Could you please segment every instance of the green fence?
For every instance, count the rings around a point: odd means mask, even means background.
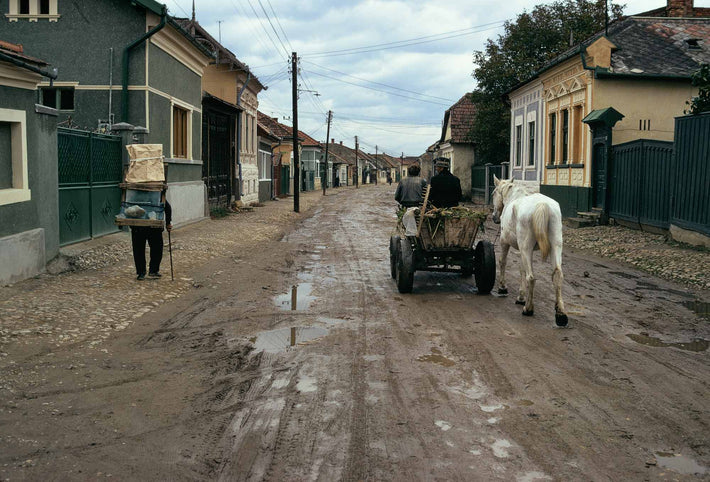
[[[671,223],[685,229],[691,229],[710,236],[710,113],[705,113],[701,115],[678,117],[675,123],[675,176],[673,180],[674,190],[674,200],[670,216]]]
[[[638,140],[614,146],[609,197],[610,203],[609,215],[614,218],[632,222],[642,225],[668,229],[669,225],[672,189],[672,181],[674,173],[673,160],[673,142],[646,140]]]
[[[58,161],[60,245],[70,244],[117,231],[113,218],[119,213],[121,192],[118,186],[122,179],[122,142],[120,137],[62,128],[58,128]]]

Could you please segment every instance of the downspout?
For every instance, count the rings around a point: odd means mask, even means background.
[[[237,155],[237,162],[239,177],[239,186],[237,199],[240,200],[241,199],[243,183],[242,176],[242,166],[240,154],[241,148],[241,143],[242,117],[241,112],[238,118],[237,147],[236,151]],[[251,77],[251,72],[247,70],[247,76],[245,81],[237,96],[237,106],[241,107],[241,97]]]
[[[163,6],[160,23],[135,41],[125,47],[123,51],[122,68],[122,85],[121,108],[121,120],[124,122],[128,122],[128,82],[129,68],[128,63],[130,50],[142,44],[146,40],[162,29],[166,25],[167,17],[167,10],[165,6]]]

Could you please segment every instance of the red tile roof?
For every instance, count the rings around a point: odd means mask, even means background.
[[[442,130],[441,141],[446,141],[445,137],[448,123],[452,129],[450,143],[471,143],[469,135],[475,113],[475,106],[471,100],[470,94],[468,92],[445,112],[444,123]]]

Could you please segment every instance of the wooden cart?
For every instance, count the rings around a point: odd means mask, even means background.
[[[422,209],[417,220],[418,231],[416,236],[407,236],[400,224],[399,234],[390,237],[390,257],[391,277],[396,280],[399,293],[408,293],[412,291],[415,271],[453,272],[466,277],[474,276],[479,294],[489,294],[495,282],[496,267],[494,247],[489,241],[481,240],[473,246],[481,226],[485,221],[486,215],[472,211],[467,216],[466,208],[453,208],[459,210],[464,216],[456,216],[456,213]],[[426,207],[428,197],[428,189],[423,203]]]

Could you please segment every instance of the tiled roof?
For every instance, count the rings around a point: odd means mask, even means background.
[[[257,123],[262,125],[266,131],[275,136],[281,138],[285,138],[292,137],[292,131],[291,127],[285,125],[280,123],[275,119],[261,112],[262,111],[257,111]]]
[[[610,74],[630,74],[659,76],[663,75],[689,77],[699,68],[699,64],[710,62],[710,18],[699,18],[695,19],[675,18],[630,17],[619,23],[608,38],[619,48],[612,52]],[[698,45],[694,49],[687,41]]]
[[[188,18],[182,18],[172,17],[172,20],[176,22],[183,30],[193,36],[197,42],[210,51],[216,53],[216,63],[231,64],[241,70],[249,73],[249,67],[245,64],[237,59],[235,54],[221,44],[203,27],[198,22]],[[268,88],[263,85],[255,75],[251,73],[250,83],[255,82],[262,89]]]
[[[467,93],[445,112],[444,123],[442,130],[441,141],[445,141],[447,126],[450,123],[451,131],[451,137],[450,142],[455,143],[471,143],[469,134],[475,113],[475,106],[471,100],[470,94]]]
[[[24,46],[0,40],[0,52],[6,56],[31,64],[37,67],[49,65],[45,61],[25,55],[23,47]]]

